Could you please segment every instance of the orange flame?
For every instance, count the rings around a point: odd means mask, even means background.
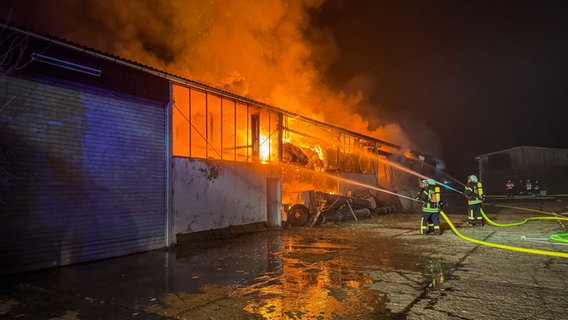
[[[39,20],[29,21],[39,30],[184,77],[272,105],[311,118],[403,146],[411,146],[409,138],[398,124],[392,123],[376,128],[380,115],[378,106],[369,106],[377,111],[372,118],[363,118],[358,111],[365,103],[365,91],[374,86],[370,77],[359,77],[358,90],[348,92],[328,86],[323,75],[339,53],[331,33],[311,25],[310,13],[319,10],[326,1],[312,0],[284,2],[280,0],[219,2],[215,1],[196,1],[170,0],[155,2],[126,1],[87,1],[77,4],[55,7],[43,2],[35,3],[32,9],[52,18],[44,21]],[[24,23],[34,15],[23,15],[20,21],[15,14],[13,22]],[[306,36],[306,30],[310,30],[310,37]]]

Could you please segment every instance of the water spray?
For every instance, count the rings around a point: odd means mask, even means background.
[[[390,166],[410,174],[423,179],[430,179],[431,177],[426,176],[420,173],[415,171],[396,163],[380,157],[376,155],[371,153],[367,153],[366,156],[386,164]],[[438,181],[434,179],[437,184],[442,186],[447,189],[451,190],[460,194],[463,195],[464,193],[452,187],[445,183]],[[436,170],[443,173],[446,176],[451,177],[451,179],[457,182],[465,187],[465,185],[454,178],[445,173],[440,170],[433,168]]]
[[[319,175],[320,175],[336,179],[339,179],[344,182],[353,185],[355,185],[370,189],[389,194],[414,201],[418,201],[416,199],[391,191],[381,188],[366,184],[353,180],[341,177],[324,172],[312,170],[310,169],[298,167],[291,165],[286,165],[284,166],[289,166],[294,168],[297,169],[301,169],[310,172],[315,172]]]
[[[449,185],[436,181],[436,183],[446,188],[447,189],[449,189],[462,195],[464,195],[464,192],[462,192],[454,188],[449,186]]]
[[[364,187],[381,192],[386,193],[414,201],[419,201],[415,199],[404,195],[403,195],[384,189],[372,186],[348,179],[341,179],[344,181],[350,184],[356,185]]]
[[[447,184],[436,180],[431,178],[412,170],[385,159],[379,159],[379,161],[383,162],[391,166],[416,176],[425,179],[431,179],[435,181],[437,185],[438,184],[445,188],[456,192],[463,195],[464,193],[456,189],[451,187]]]
[[[426,162],[424,162],[425,165],[433,169],[438,173],[447,178],[455,182],[465,188],[466,186],[464,183],[448,174],[441,170],[437,168]]]

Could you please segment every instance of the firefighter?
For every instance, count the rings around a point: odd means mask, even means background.
[[[517,186],[518,186],[518,191],[519,195],[524,195],[525,189],[525,183],[523,179],[520,179]]]
[[[539,196],[540,194],[540,185],[538,180],[536,180],[534,185],[533,188],[534,191],[533,196]]]
[[[468,226],[473,228],[476,224],[480,227],[483,227],[483,217],[481,213],[482,209],[481,207],[482,203],[485,199],[482,184],[475,175],[470,175],[468,178],[467,183],[464,194],[468,200]]]
[[[514,195],[514,190],[515,186],[513,182],[511,180],[508,180],[507,184],[506,182],[506,189],[507,193],[506,193],[508,197],[513,197]]]
[[[416,199],[422,204],[422,216],[420,228],[420,234],[426,235],[428,231],[433,231],[434,235],[441,235],[439,216],[440,187],[436,186],[436,182],[432,179],[429,179],[420,181],[420,190]],[[429,224],[431,220],[431,226],[431,230],[430,229]]]
[[[526,194],[528,195],[532,195],[532,183],[530,179],[527,179],[525,185]]]

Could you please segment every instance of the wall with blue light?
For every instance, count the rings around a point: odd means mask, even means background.
[[[163,247],[165,242],[166,200],[166,171],[165,104],[73,82],[68,82],[45,76],[21,77],[2,75],[0,79],[0,240],[0,274],[37,269],[105,258]]]

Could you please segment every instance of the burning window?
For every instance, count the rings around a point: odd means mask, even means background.
[[[282,168],[283,193],[290,198],[305,190],[317,190],[332,193],[339,192],[338,176],[341,172],[365,174],[372,174],[376,172],[377,143],[371,139],[334,127],[267,107],[248,103],[238,99],[202,89],[173,84],[172,129],[173,155],[182,157],[277,164]]]
[[[250,104],[214,93],[174,84],[172,85],[173,99],[172,124],[173,152],[174,156],[247,162],[276,163],[283,162],[315,171],[363,173],[373,174],[375,170],[373,153],[368,151],[377,145],[373,142],[350,134],[346,132],[301,118],[273,111],[269,108]]]
[[[376,146],[376,143],[362,139],[341,131],[304,120],[285,115],[283,129],[283,161],[304,166],[317,171],[364,173],[374,173],[375,156],[373,151]]]
[[[280,115],[267,109],[254,106],[210,92],[178,85],[172,85],[173,102],[172,125],[173,152],[174,156],[247,162],[258,161],[265,163],[278,162],[279,157]]]

